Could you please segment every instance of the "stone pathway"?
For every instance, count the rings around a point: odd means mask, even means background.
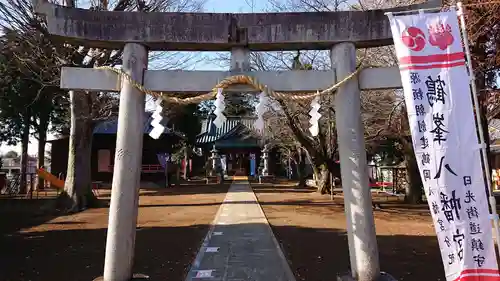
[[[250,187],[248,181],[239,181],[232,184],[218,212],[211,228],[205,239],[187,276],[186,281],[204,280],[241,281],[295,281],[293,274],[275,238],[255,195]]]

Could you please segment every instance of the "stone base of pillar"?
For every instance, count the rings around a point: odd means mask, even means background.
[[[133,274],[133,277],[129,280],[127,281],[141,281],[148,280],[150,279],[148,275],[142,274]],[[101,276],[94,279],[93,281],[104,281],[104,277]]]
[[[383,272],[381,272],[381,274],[379,278],[375,281],[398,281],[394,277],[387,273]],[[352,276],[350,272],[348,272],[341,276],[337,276],[337,281],[357,281]]]

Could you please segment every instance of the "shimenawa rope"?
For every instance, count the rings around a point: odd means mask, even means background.
[[[192,97],[182,98],[173,97],[161,92],[155,92],[147,89],[139,83],[133,80],[131,76],[126,73],[122,70],[108,66],[103,66],[95,68],[111,71],[117,74],[120,78],[124,78],[136,88],[142,92],[156,98],[161,97],[166,103],[187,104],[198,103],[202,101],[213,99],[216,95],[219,88],[225,89],[232,85],[244,84],[252,86],[255,89],[261,92],[265,92],[267,95],[276,99],[285,100],[293,100],[297,101],[304,100],[308,100],[320,95],[329,94],[333,92],[338,88],[355,76],[359,74],[361,70],[366,67],[358,66],[354,72],[350,74],[340,81],[326,89],[319,92],[307,94],[294,94],[277,92],[262,84],[253,77],[246,75],[237,75],[228,77],[224,79],[212,88],[212,90],[208,93]]]

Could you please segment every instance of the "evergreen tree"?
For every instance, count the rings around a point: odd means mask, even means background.
[[[255,94],[251,93],[230,93],[226,99],[226,107],[224,112],[226,116],[251,116],[254,114],[254,110],[255,106],[258,101]]]
[[[243,93],[225,92],[225,103],[226,107],[224,113],[227,116],[252,116],[254,113],[254,108],[258,101],[258,99],[255,93]],[[198,115],[204,118],[208,118],[209,116],[215,109],[214,100],[211,100],[200,103],[198,110]]]
[[[4,35],[1,39],[2,53],[0,57],[0,75],[5,78],[0,81],[0,125],[0,142],[14,145],[21,141],[22,149],[21,174],[26,173],[27,157],[27,150],[31,130],[34,131],[39,144],[38,151],[38,166],[44,166],[44,159],[46,139],[50,123],[56,126],[68,120],[58,117],[63,116],[62,112],[67,111],[66,98],[59,86],[51,83],[54,79],[52,72],[47,72],[46,68],[56,67],[57,63],[51,55],[53,51],[48,45],[43,46],[46,39],[42,37],[37,37],[39,45],[35,46],[23,40],[22,31],[16,31],[9,29],[4,29]],[[21,191],[24,192],[25,183],[21,182]],[[22,181],[27,177],[22,176]],[[38,55],[32,56],[38,51]],[[44,184],[40,180],[38,184]]]

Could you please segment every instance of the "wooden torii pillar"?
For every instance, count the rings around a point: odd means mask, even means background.
[[[53,36],[72,44],[98,48],[117,49],[124,48],[123,70],[151,91],[197,93],[210,91],[212,86],[236,71],[256,78],[262,83],[279,92],[314,92],[318,89],[324,89],[355,71],[355,48],[377,47],[392,44],[390,26],[384,12],[432,8],[441,5],[441,1],[431,1],[423,4],[385,10],[308,13],[231,14],[223,13],[149,13],[92,11],[58,6],[42,0],[34,0],[35,11],[47,17],[48,30]],[[142,130],[138,130],[144,111],[144,98],[129,82],[106,70],[64,67],[62,71],[61,88],[77,90],[104,91],[116,91],[121,93],[117,142],[104,273],[104,281],[124,281],[131,279],[133,259],[142,145]],[[360,90],[401,89],[400,70],[396,67],[364,69],[359,75],[339,88],[335,99],[342,179],[345,202],[351,270],[351,278],[360,281],[374,281],[380,278],[379,261],[366,163],[363,128],[360,113]],[[333,70],[324,71],[249,72],[247,61],[249,51],[285,51],[289,50],[330,50]],[[163,71],[147,70],[147,51],[232,51],[232,72],[218,71]],[[234,87],[235,91],[253,91],[240,87]]]

